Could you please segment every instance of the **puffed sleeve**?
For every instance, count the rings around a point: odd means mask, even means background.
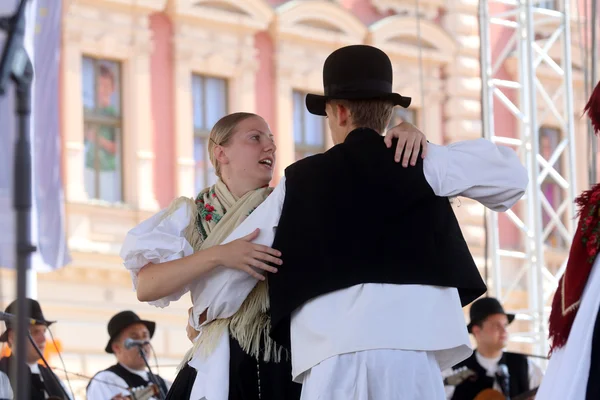
[[[137,276],[140,270],[149,263],[158,264],[186,257],[193,253],[193,249],[183,233],[192,221],[192,212],[196,212],[186,202],[182,202],[175,210],[163,210],[139,224],[127,233],[120,254],[126,269],[130,271],[135,291],[137,287]],[[170,302],[179,300],[190,288],[184,287],[181,291],[155,301],[148,303],[152,305],[163,308],[168,306]]]

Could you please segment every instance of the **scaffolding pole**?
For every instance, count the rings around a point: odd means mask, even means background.
[[[529,184],[526,194],[517,206],[507,212],[508,221],[519,230],[520,240],[517,247],[502,247],[497,213],[486,212],[489,262],[492,271],[488,285],[494,296],[504,303],[520,303],[525,295],[527,303],[526,308],[516,310],[529,327],[511,336],[511,341],[530,343],[535,354],[547,354],[548,346],[547,341],[549,306],[558,281],[566,265],[566,257],[559,266],[549,267],[546,261],[549,239],[555,240],[565,250],[572,240],[576,181],[573,109],[570,16],[570,0],[557,0],[551,10],[546,1],[534,0],[480,0],[479,15],[481,48],[482,118],[484,137],[496,143],[511,146],[517,150],[529,172]],[[541,151],[540,126],[553,126],[561,131],[551,155]],[[501,108],[508,112],[517,131],[497,131],[498,122],[493,118]],[[492,50],[491,39],[492,27],[498,27],[494,32],[504,31],[508,40],[502,41],[495,37],[495,44],[504,43],[504,48]],[[511,63],[516,66],[516,76],[507,78],[506,66]],[[542,67],[546,75],[551,74],[551,79],[540,80],[539,72]],[[550,196],[543,192],[552,188]]]

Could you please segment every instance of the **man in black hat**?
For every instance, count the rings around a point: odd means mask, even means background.
[[[140,347],[147,360],[150,355],[150,340],[153,336],[156,326],[155,322],[143,320],[133,311],[122,311],[111,318],[108,324],[109,340],[105,348],[106,353],[114,354],[117,360],[117,364],[97,373],[88,384],[86,396],[88,400],[117,400],[131,395],[131,390],[139,390],[152,386],[152,381],[143,358],[140,354]],[[170,384],[159,376],[155,375],[164,393],[168,392]],[[153,387],[159,394],[159,388]]]
[[[302,400],[327,398],[331,400],[446,399],[440,371],[467,358],[472,353],[461,308],[483,294],[486,289],[464,239],[448,198],[458,195],[473,198],[494,211],[506,211],[524,194],[528,181],[527,172],[512,149],[496,145],[484,139],[455,143],[445,147],[428,144],[428,156],[411,168],[403,168],[392,160],[393,144],[382,137],[395,106],[408,107],[411,99],[392,92],[392,65],[386,54],[374,47],[360,45],[341,48],[326,58],[323,71],[324,95],[307,95],[306,105],[309,112],[327,117],[335,147],[326,152],[297,162],[285,170],[285,196],[272,247],[281,251],[283,264],[276,273],[268,276],[273,338],[291,350],[293,379],[303,384]]]
[[[30,397],[33,400],[41,400],[50,397],[64,399],[65,393],[69,393],[64,384],[53,372],[44,366],[38,363],[41,359],[33,344],[28,343],[26,359],[30,372],[29,378],[31,382]],[[46,320],[44,316],[39,302],[27,297],[26,304],[28,311],[27,317],[31,319],[31,323],[29,329],[29,333],[35,344],[43,355],[46,343],[46,333],[49,326],[55,322]],[[6,331],[0,337],[0,342],[5,342],[12,350],[15,345],[15,332],[12,321],[6,321]],[[0,371],[8,376],[12,382],[13,377],[12,364],[12,354],[11,356],[0,359]],[[5,312],[9,314],[15,315],[18,302],[14,301],[6,308]]]
[[[392,65],[387,55],[375,47],[359,45],[340,48],[326,59],[323,74],[325,96],[307,95],[306,106],[311,113],[327,117],[335,146],[324,153],[305,158],[288,167],[277,188],[230,237],[238,237],[259,227],[261,243],[267,243],[274,235],[273,247],[281,251],[283,263],[268,279],[272,338],[291,351],[293,380],[303,384],[302,400],[323,399],[333,400],[446,399],[440,369],[449,368],[472,354],[461,308],[483,294],[486,289],[464,239],[448,198],[460,195],[472,198],[495,211],[507,210],[523,195],[528,182],[527,173],[514,151],[482,139],[457,143],[445,147],[428,144],[428,157],[418,159],[414,167],[406,168],[395,161],[393,140],[382,138],[395,106],[409,107],[410,99],[392,92]],[[222,284],[219,295],[230,292],[227,310],[244,299],[241,277],[227,271],[232,278],[224,283],[215,274],[206,285]],[[208,299],[210,320],[231,316],[219,312],[221,299],[215,297],[214,304]]]
[[[454,387],[448,386],[446,390],[449,399],[456,400],[472,400],[481,392],[486,389],[494,389],[511,397],[525,393],[539,386],[543,376],[541,369],[523,354],[504,352],[508,339],[507,327],[515,318],[514,314],[506,313],[498,300],[490,297],[479,299],[473,303],[470,309],[470,322],[467,327],[468,331],[474,336],[477,346],[475,352],[467,359],[455,366],[453,370],[465,370],[474,372],[470,377]]]

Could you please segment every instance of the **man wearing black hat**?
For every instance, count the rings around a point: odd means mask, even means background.
[[[395,162],[393,140],[382,138],[395,106],[408,107],[411,99],[392,92],[392,65],[387,55],[374,47],[360,45],[341,48],[330,55],[325,62],[323,74],[325,96],[307,95],[306,106],[311,113],[327,117],[335,146],[325,153],[305,158],[287,167],[277,189],[252,214],[252,223],[241,224],[232,237],[259,228],[264,242],[274,235],[273,247],[281,251],[283,263],[268,279],[272,338],[291,351],[293,380],[303,384],[302,400],[323,399],[333,400],[446,399],[440,369],[449,368],[472,354],[461,308],[483,294],[486,289],[464,239],[448,198],[461,195],[472,198],[495,211],[506,211],[523,195],[528,182],[527,173],[514,151],[482,139],[443,146],[428,144],[428,156],[409,169]],[[243,301],[241,278],[237,276],[224,283],[218,291],[220,298],[227,291],[231,293],[226,309],[233,310],[232,304]],[[209,309],[222,309],[216,296],[214,305],[208,298]],[[214,311],[211,320],[231,316]],[[216,274],[207,285],[213,287],[218,279]]]
[[[105,348],[106,353],[114,354],[117,360],[116,364],[96,374],[89,383],[86,394],[88,400],[101,400],[120,399],[131,395],[131,390],[137,390],[151,386],[152,382],[143,359],[138,351],[140,347],[136,345],[132,346],[126,345],[125,340],[147,342],[140,346],[147,360],[150,354],[150,340],[153,336],[156,326],[155,322],[143,320],[132,311],[122,311],[111,318],[108,324],[109,340]],[[164,393],[168,392],[170,384],[159,376],[155,375]],[[161,391],[156,388],[157,393]]]
[[[515,318],[514,314],[506,313],[497,299],[488,297],[479,299],[473,303],[470,309],[470,322],[466,328],[475,338],[478,347],[471,357],[455,366],[455,370],[462,369],[474,372],[470,377],[454,387],[447,387],[446,391],[449,399],[456,400],[473,400],[478,394],[486,389],[494,389],[511,397],[523,394],[539,386],[543,375],[541,369],[524,355],[502,351],[506,346],[508,338],[507,327]]]
[[[37,363],[41,359],[33,344],[28,343],[26,361],[29,367],[30,373],[29,378],[31,382],[30,393],[31,400],[41,400],[50,397],[64,399],[65,393],[69,393],[65,386],[53,372],[44,366]],[[32,321],[29,329],[29,333],[35,344],[43,355],[46,343],[46,334],[48,327],[56,321],[47,321],[43,314],[40,304],[35,300],[27,298],[26,301],[26,306],[29,311],[27,315]],[[13,328],[13,322],[6,321],[6,331],[0,337],[0,342],[6,342],[11,349],[15,347],[15,332]],[[8,376],[12,380],[13,376],[12,365],[12,356],[0,359],[0,371]],[[9,314],[15,315],[17,305],[15,300],[6,308],[5,312]]]

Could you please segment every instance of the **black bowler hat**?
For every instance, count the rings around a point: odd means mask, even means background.
[[[325,107],[327,101],[332,99],[343,100],[387,100],[408,109],[412,99],[392,92],[393,71],[391,62],[388,56],[381,50],[372,46],[364,45],[353,45],[338,49],[328,56],[323,66],[323,75],[324,95],[307,94],[306,99],[306,107],[311,114],[326,116]]]
[[[509,325],[514,320],[515,316],[514,314],[506,313],[503,308],[499,301],[495,298],[490,297],[487,297],[476,300],[471,306],[470,311],[470,322],[467,327],[470,334],[474,325],[482,322],[488,317],[495,314],[503,314],[507,316]]]
[[[50,321],[46,320],[44,316],[40,305],[38,301],[26,297],[27,318],[35,320],[33,324],[49,326],[57,321]],[[7,342],[8,338],[8,331],[13,328],[15,321],[10,321],[5,321],[6,326],[6,330],[0,337],[0,342]],[[5,312],[16,316],[17,300],[11,302],[5,310]]]
[[[132,311],[122,311],[111,318],[108,324],[108,333],[110,338],[106,346],[105,351],[108,353],[113,353],[111,345],[113,340],[125,329],[134,324],[140,323],[145,325],[149,331],[151,339],[155,331],[156,326],[155,322],[143,320],[136,314]]]

